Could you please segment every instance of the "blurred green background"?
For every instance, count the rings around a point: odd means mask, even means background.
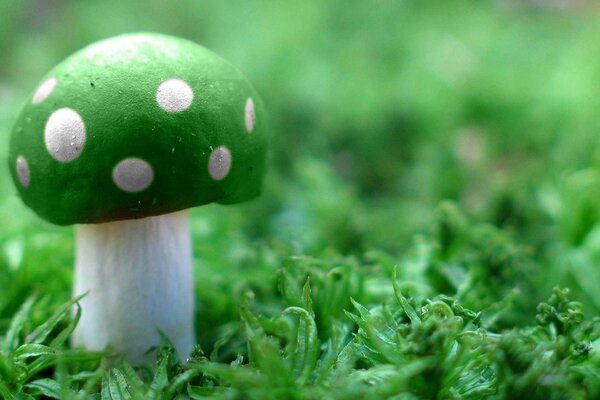
[[[91,42],[127,32],[150,31],[182,36],[208,47],[238,66],[256,87],[270,111],[272,130],[270,169],[262,197],[252,203],[230,207],[211,205],[193,210],[193,228],[200,309],[201,341],[210,342],[211,327],[224,319],[236,320],[235,302],[223,297],[249,287],[258,293],[276,293],[274,275],[282,259],[290,255],[305,254],[329,260],[348,257],[373,269],[373,300],[378,298],[377,276],[389,278],[392,264],[401,266],[401,279],[425,282],[431,288],[421,294],[460,293],[465,304],[480,309],[509,295],[514,288],[520,291],[520,305],[506,323],[517,321],[548,295],[553,285],[570,286],[592,315],[598,315],[600,278],[600,115],[600,7],[586,1],[473,1],[329,0],[325,1],[209,0],[84,1],[0,0],[0,160],[6,159],[9,134],[20,105],[27,100],[43,75],[63,58]],[[73,258],[72,229],[54,227],[42,221],[20,203],[4,162],[0,174],[0,319],[5,323],[30,292],[56,293],[56,303],[69,297]],[[461,292],[467,280],[476,289]]]

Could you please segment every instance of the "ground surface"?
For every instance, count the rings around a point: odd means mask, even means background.
[[[233,207],[207,206],[192,211],[199,347],[186,365],[177,363],[167,343],[161,347],[157,363],[134,369],[111,353],[96,354],[67,346],[75,322],[68,309],[72,282],[73,230],[43,223],[19,202],[6,168],[0,168],[0,397],[11,399],[49,398],[158,399],[180,398],[325,399],[423,399],[436,398],[557,399],[600,398],[600,201],[600,52],[598,11],[591,7],[567,8],[511,2],[411,2],[407,1],[353,2],[180,1],[169,5],[157,0],[146,1],[144,8],[117,1],[69,3],[2,0],[0,6],[0,158],[6,159],[8,135],[17,110],[46,71],[74,50],[90,42],[126,31],[158,31],[188,37],[217,51],[242,69],[261,93],[270,112],[273,127],[271,165],[262,197],[251,203]]]

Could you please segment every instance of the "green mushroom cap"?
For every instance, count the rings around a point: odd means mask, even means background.
[[[246,78],[233,66],[212,52],[190,41],[157,34],[132,34],[117,37],[93,44],[76,53],[54,68],[42,81],[21,111],[11,136],[9,162],[13,179],[24,202],[43,218],[55,224],[96,223],[164,214],[213,202],[228,204],[249,200],[259,194],[266,161],[267,129],[262,102]]]

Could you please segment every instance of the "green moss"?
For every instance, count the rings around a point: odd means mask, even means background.
[[[71,230],[45,224],[22,204],[5,167],[0,173],[0,397],[84,399],[154,398],[275,399],[600,399],[600,295],[600,254],[598,137],[600,21],[595,10],[571,1],[564,9],[526,2],[381,1],[374,3],[339,0],[304,2],[148,0],[141,6],[117,0],[89,1],[43,9],[53,18],[38,17],[14,0],[0,16],[6,35],[0,38],[0,137],[6,144],[20,104],[50,67],[88,43],[136,29],[169,32],[217,50],[246,73],[264,99],[273,127],[269,166],[262,197],[230,208],[212,204],[191,211],[197,302],[196,327],[199,347],[188,364],[180,364],[166,343],[156,363],[133,369],[113,354],[95,354],[69,348],[64,338],[72,327],[73,316],[60,307],[70,298],[74,243]],[[31,333],[56,323],[44,339]],[[8,147],[0,145],[0,156],[7,157]]]

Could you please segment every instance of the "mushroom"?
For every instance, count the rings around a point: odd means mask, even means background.
[[[96,350],[109,346],[125,354],[132,363],[141,363],[150,360],[149,348],[160,344],[160,331],[169,338],[182,360],[192,351],[195,340],[193,320],[194,298],[192,271],[192,250],[187,209],[209,203],[231,204],[251,199],[259,195],[265,163],[267,138],[262,104],[255,90],[237,69],[212,52],[190,41],[158,34],[129,34],[95,43],[74,54],[50,71],[24,106],[15,124],[10,141],[9,163],[13,179],[23,201],[41,217],[57,225],[77,224],[74,295],[87,294],[81,301],[82,315],[71,341],[74,345]]]

